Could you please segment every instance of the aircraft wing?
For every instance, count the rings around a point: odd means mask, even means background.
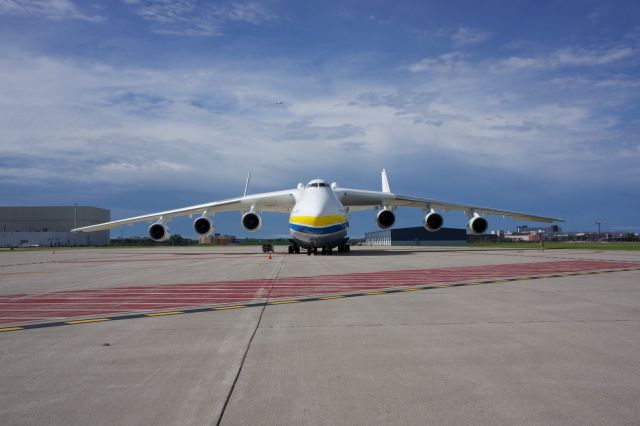
[[[455,210],[463,211],[469,214],[476,212],[479,214],[492,214],[526,221],[545,222],[564,222],[564,220],[560,219],[510,211],[471,205],[453,203],[437,200],[416,197],[400,195],[389,192],[384,192],[339,188],[335,189],[336,194],[346,208],[347,206],[350,211],[387,207],[413,207],[425,209],[438,208],[446,211]]]
[[[155,221],[161,218],[165,220],[180,216],[184,216],[199,215],[205,212],[208,214],[225,211],[237,211],[248,210],[253,207],[258,211],[287,212],[294,206],[299,190],[297,189],[286,190],[266,193],[248,195],[241,197],[195,205],[177,209],[158,212],[79,228],[73,229],[70,232],[92,232],[117,228],[123,225],[147,221]]]

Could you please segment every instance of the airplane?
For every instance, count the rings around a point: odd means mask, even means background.
[[[491,214],[523,220],[541,222],[564,222],[559,219],[509,211],[401,195],[391,192],[386,171],[381,171],[382,191],[341,188],[334,182],[330,184],[321,179],[313,179],[305,185],[299,183],[295,189],[247,195],[251,173],[247,177],[243,196],[234,198],[154,213],[73,229],[72,232],[92,232],[112,229],[127,224],[146,221],[154,222],[148,227],[148,236],[159,243],[170,238],[169,221],[175,217],[199,215],[192,224],[195,232],[202,236],[211,235],[214,231],[213,215],[218,212],[237,211],[242,213],[241,224],[247,231],[258,231],[262,225],[261,212],[280,212],[289,214],[290,247],[288,253],[300,253],[301,248],[306,249],[308,255],[314,254],[331,255],[335,247],[339,253],[350,252],[347,234],[349,223],[348,214],[355,211],[376,210],[376,222],[381,229],[391,228],[395,222],[395,210],[399,207],[421,208],[425,213],[423,225],[427,231],[435,232],[441,229],[444,223],[443,216],[435,210],[461,210],[468,216],[468,231],[473,234],[483,234],[488,228],[488,221],[482,215]]]

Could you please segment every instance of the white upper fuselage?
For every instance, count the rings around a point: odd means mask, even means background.
[[[330,185],[323,180],[317,179],[309,182],[301,191],[291,212],[289,222],[290,233],[293,240],[299,245],[306,248],[311,247],[334,247],[345,242],[348,226],[348,220],[345,208],[339,200]]]

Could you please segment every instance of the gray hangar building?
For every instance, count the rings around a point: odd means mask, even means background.
[[[40,206],[38,207],[0,207],[0,247],[16,247],[39,246],[48,247],[71,246],[104,246],[109,245],[110,231],[103,231],[88,233],[71,233],[70,229],[110,221],[111,210],[88,206]]]
[[[384,245],[403,246],[438,245],[446,246],[457,245],[464,245],[467,241],[466,229],[448,228],[441,228],[439,231],[431,232],[420,226],[421,227],[415,227],[391,229],[365,233],[365,245]]]

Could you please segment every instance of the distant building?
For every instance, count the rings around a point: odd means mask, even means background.
[[[464,245],[467,240],[466,229],[447,228],[443,228],[435,232],[429,232],[423,227],[411,227],[407,228],[390,229],[365,233],[365,245],[382,245],[403,246],[454,245]]]
[[[522,226],[517,226],[516,231],[517,234],[530,234],[534,233],[539,234],[551,235],[562,232],[561,226],[555,225],[551,225],[547,227],[530,227],[526,225],[520,225]]]
[[[60,246],[105,246],[109,244],[110,231],[103,231],[88,233],[71,233],[70,229],[110,221],[110,210],[88,206],[41,206],[37,207],[0,207],[0,247],[39,246],[53,247]]]
[[[502,240],[504,241],[519,242],[523,242],[540,241],[542,234],[536,233],[534,232],[529,234],[512,234],[508,233],[503,236]]]
[[[500,236],[501,234],[494,231],[490,232],[492,233],[476,234],[471,233],[467,234],[467,242],[475,242],[479,243],[484,242],[496,242],[500,241]]]
[[[214,235],[208,235],[200,236],[199,243],[204,244],[216,244],[221,245],[236,244],[237,240],[236,236],[228,235],[221,235],[217,233]]]

